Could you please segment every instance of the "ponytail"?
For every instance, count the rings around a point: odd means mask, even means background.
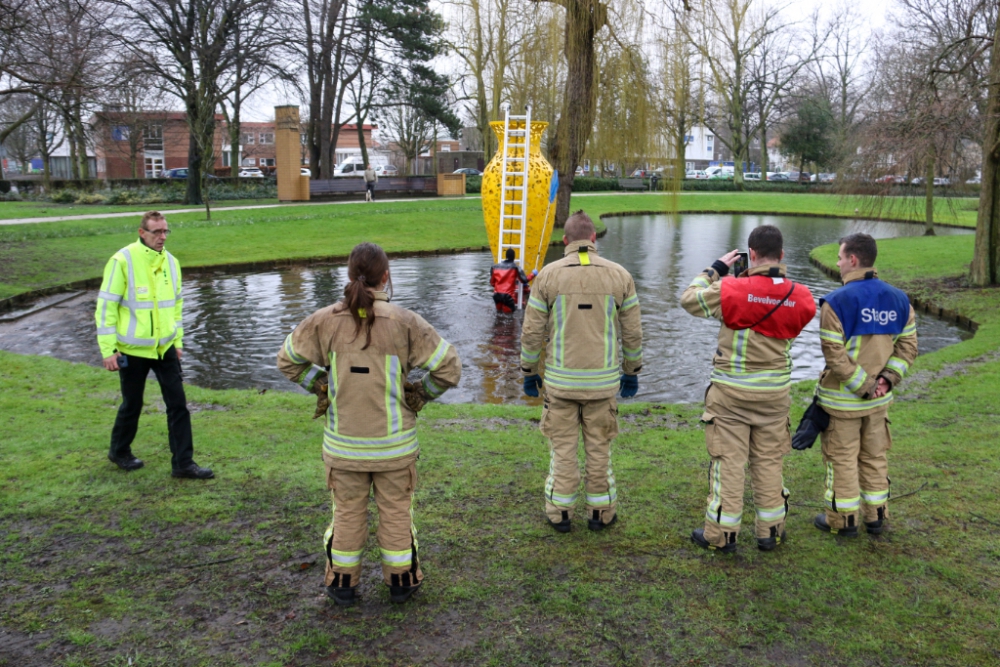
[[[374,306],[375,300],[371,290],[376,289],[382,277],[388,270],[388,257],[381,247],[372,243],[361,243],[352,250],[348,262],[348,283],[344,291],[345,296],[344,303],[346,307],[350,311],[355,323],[355,341],[364,324],[366,331],[366,342],[362,349],[367,349],[371,343],[371,332],[375,317]]]

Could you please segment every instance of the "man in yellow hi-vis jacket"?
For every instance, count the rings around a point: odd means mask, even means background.
[[[581,430],[586,454],[586,505],[589,529],[598,531],[616,521],[617,491],[610,459],[610,443],[618,433],[616,393],[628,398],[636,394],[642,361],[642,335],[640,309],[633,279],[626,269],[597,255],[595,225],[582,210],[569,217],[565,227],[565,257],[541,269],[525,313],[522,335],[521,363],[525,378],[525,394],[536,397],[542,381],[539,371],[541,350],[548,338],[544,374],[545,399],[540,429],[550,440],[550,469],[545,488],[545,515],[557,532],[569,532],[580,481],[577,453]]]
[[[112,433],[109,459],[125,471],[140,469],[145,463],[133,455],[131,446],[136,434],[148,375],[151,369],[158,380],[167,410],[169,444],[172,455],[172,473],[174,477],[204,479],[213,477],[212,470],[198,466],[193,460],[193,443],[190,416],[183,387],[181,367],[183,328],[181,323],[182,307],[180,264],[164,247],[169,228],[163,214],[151,210],[144,215],[138,231],[140,239],[116,252],[106,265],[96,308],[97,336],[105,369],[119,373],[123,401],[118,411]]]

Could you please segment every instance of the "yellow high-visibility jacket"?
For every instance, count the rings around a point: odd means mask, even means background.
[[[160,359],[171,346],[182,347],[183,328],[181,323],[182,317],[181,271],[179,262],[167,251],[157,252],[140,242],[136,241],[115,253],[106,265],[95,311],[98,340],[102,357],[107,358],[117,350],[127,355]]]

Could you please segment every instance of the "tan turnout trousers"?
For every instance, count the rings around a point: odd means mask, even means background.
[[[605,525],[612,521],[616,514],[617,492],[610,457],[610,443],[618,433],[616,398],[579,401],[551,396],[547,393],[540,425],[541,432],[550,439],[550,468],[545,487],[545,511],[549,519],[557,523],[565,519],[571,519],[578,497],[581,476],[578,459],[578,446],[582,430],[585,452],[585,484],[587,519],[600,519]]]
[[[711,460],[709,468],[709,492],[704,532],[705,539],[711,544],[721,547],[735,542],[741,525],[745,480],[745,468],[749,462],[754,505],[756,510],[755,533],[757,538],[780,537],[784,531],[789,491],[783,486],[782,459],[791,449],[789,414],[790,400],[788,391],[778,392],[769,399],[763,397],[755,402],[733,398],[713,384],[706,393],[705,410],[702,419],[705,423],[706,444]]]
[[[383,577],[387,585],[412,586],[421,582],[423,577],[418,560],[416,531],[412,523],[412,502],[417,476],[414,462],[407,467],[393,471],[371,472],[348,471],[327,467],[327,483],[332,495],[333,517],[324,537],[327,560],[325,586],[354,587],[359,583],[362,566],[362,558],[368,536],[368,507],[372,488],[379,514],[377,538],[381,553]]]
[[[886,518],[890,487],[887,454],[891,446],[891,436],[886,408],[861,417],[847,418],[831,413],[829,428],[821,434],[823,460],[826,467],[825,486],[826,518],[833,531],[858,525],[859,512],[866,523]]]

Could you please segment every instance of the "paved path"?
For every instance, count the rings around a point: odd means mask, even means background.
[[[0,225],[10,225],[68,221],[135,217],[143,215],[144,211],[129,211],[129,212],[24,218],[0,220]],[[349,201],[326,201],[236,206],[224,206],[212,207],[212,212],[224,211],[266,209],[299,206],[317,206],[363,204],[359,199]],[[614,196],[665,196],[671,193],[659,192],[639,192],[627,193],[616,191],[590,192],[573,194],[573,197]],[[195,213],[204,211],[204,207],[196,207],[181,209],[166,209],[162,211],[166,215],[182,213]],[[437,199],[378,199],[375,203],[391,203],[433,201],[442,201]],[[467,195],[461,200],[475,200],[480,199],[480,195]],[[684,195],[697,194],[713,194],[706,192],[685,192]]]

